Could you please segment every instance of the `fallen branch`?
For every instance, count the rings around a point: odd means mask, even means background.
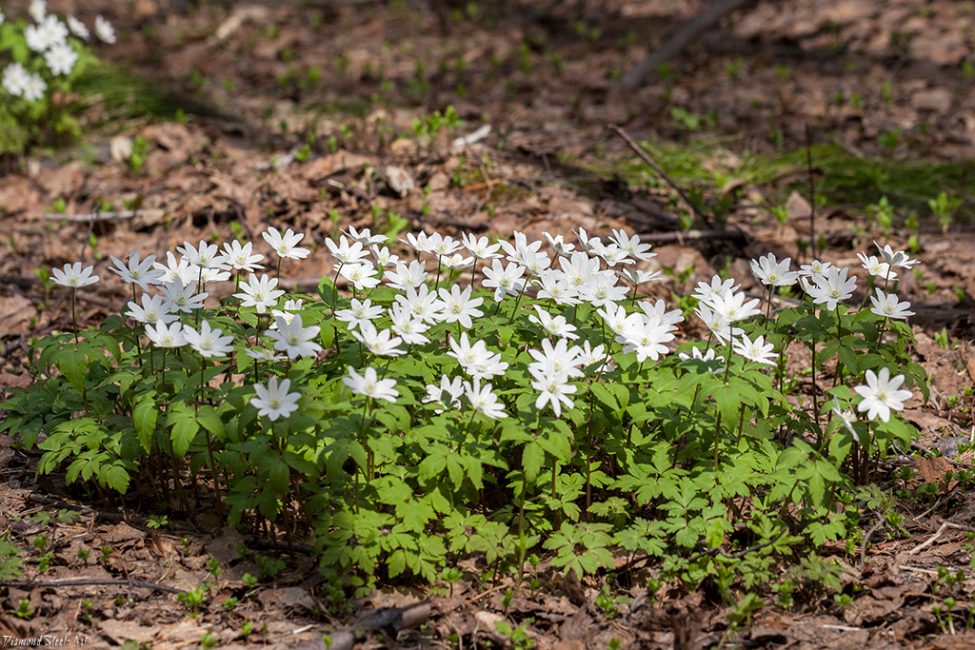
[[[739,242],[744,242],[748,239],[743,231],[736,229],[723,229],[678,231],[661,233],[652,233],[640,235],[641,241],[652,243],[669,243],[676,242],[683,245],[685,242],[715,239],[720,239],[731,240]]]
[[[0,587],[31,588],[58,588],[92,586],[123,586],[133,588],[142,588],[174,594],[182,594],[187,592],[180,589],[152,582],[128,579],[94,579],[83,578],[79,579],[52,580],[46,581],[16,580],[0,580]]]
[[[352,650],[357,639],[362,639],[372,632],[382,630],[387,630],[394,634],[401,630],[419,626],[426,622],[430,617],[432,610],[430,603],[422,602],[403,608],[382,608],[367,615],[358,621],[353,627],[338,631],[326,636],[327,640],[326,645],[331,650]]]
[[[672,179],[665,172],[651,157],[647,151],[641,146],[623,129],[615,125],[609,125],[609,129],[613,131],[623,139],[626,143],[641,159],[645,163],[653,169],[655,173],[663,179],[671,188],[675,190],[682,199],[691,209],[695,216],[709,227],[713,229],[714,225],[709,217],[703,212],[683,189]]]
[[[623,75],[621,82],[622,88],[631,89],[639,87],[665,62],[679,53],[686,45],[729,13],[754,1],[755,0],[718,0],[707,9],[697,15],[678,29],[668,41]]]
[[[949,521],[944,521],[935,533],[924,542],[907,552],[908,555],[913,555],[930,546],[938,539],[942,536],[945,531],[949,528],[971,532],[975,532],[975,531],[972,527],[966,526]]]
[[[82,222],[86,223],[95,222],[130,219],[139,216],[154,218],[160,218],[165,215],[165,211],[158,209],[140,209],[138,210],[132,210],[86,213],[48,213],[44,214],[44,219],[54,221]]]

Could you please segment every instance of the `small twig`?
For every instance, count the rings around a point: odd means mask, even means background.
[[[709,227],[713,229],[714,225],[708,216],[703,212],[683,189],[672,179],[666,173],[650,156],[648,152],[641,146],[623,129],[615,125],[609,125],[609,129],[613,131],[622,138],[633,151],[649,166],[688,204],[695,216]]]
[[[860,565],[861,571],[865,566],[865,560],[866,552],[871,536],[881,528],[881,527],[887,525],[882,516],[878,516],[876,523],[867,532],[861,544]]]
[[[948,521],[944,521],[935,533],[924,542],[907,552],[908,555],[913,555],[930,546],[949,528],[971,532],[975,532],[975,530],[971,527]]]
[[[641,241],[652,243],[666,243],[677,242],[680,244],[690,241],[697,241],[715,239],[725,239],[738,241],[744,243],[747,239],[746,234],[737,228],[720,230],[693,230],[658,233],[649,233],[640,235]]]
[[[926,569],[919,567],[915,567],[907,565],[902,565],[898,566],[899,570],[936,576],[938,575],[937,571]]]
[[[817,259],[817,242],[815,225],[816,213],[816,189],[815,174],[812,157],[812,132],[808,123],[805,125],[806,155],[807,170],[810,198],[810,214],[809,214],[811,253],[813,259]]]
[[[27,588],[51,588],[97,586],[126,586],[132,588],[144,588],[174,594],[182,594],[187,592],[180,589],[147,581],[127,579],[116,579],[85,578],[81,579],[75,579],[40,581],[20,580],[0,580],[0,586],[4,587]]]
[[[161,217],[166,213],[160,209],[140,209],[138,210],[130,210],[105,212],[77,213],[46,213],[42,216],[45,220],[87,223],[115,220],[124,220],[133,218],[138,216],[153,217]]]

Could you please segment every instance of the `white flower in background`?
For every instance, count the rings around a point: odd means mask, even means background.
[[[242,245],[238,240],[223,245],[223,255],[225,262],[233,269],[239,271],[254,272],[264,267],[260,263],[264,258],[263,254],[253,253],[253,246],[252,242],[247,242]]]
[[[813,260],[808,264],[800,266],[799,273],[800,277],[804,277],[808,278],[816,275],[820,275],[826,272],[832,265],[831,263],[818,260]]]
[[[300,233],[295,233],[290,228],[283,234],[274,227],[269,227],[262,235],[263,238],[280,258],[286,258],[298,260],[306,258],[310,253],[308,249],[296,246],[304,238],[304,234]]]
[[[275,328],[267,332],[268,336],[274,340],[274,349],[286,353],[289,359],[293,359],[308,356],[316,356],[322,349],[320,345],[314,341],[320,331],[320,326],[304,327],[300,313],[295,315],[289,320],[279,316],[274,319]]]
[[[99,276],[92,275],[94,266],[83,267],[82,262],[77,262],[73,264],[66,264],[60,269],[55,268],[51,270],[51,278],[53,282],[59,285],[70,288],[78,288],[94,284],[99,281]]]
[[[78,55],[72,47],[66,43],[57,43],[50,48],[45,54],[45,60],[53,75],[67,75],[71,73],[78,59]]]
[[[257,396],[250,400],[250,404],[258,408],[258,416],[266,416],[269,420],[274,421],[281,417],[287,418],[298,409],[297,403],[301,396],[299,392],[289,393],[291,385],[290,380],[285,378],[279,382],[277,377],[271,376],[266,386],[259,383],[254,385],[254,389]]]
[[[458,253],[452,255],[440,257],[440,262],[444,268],[457,271],[469,268],[474,264],[475,260],[473,257],[467,256]]]
[[[46,2],[45,0],[31,0],[27,10],[29,15],[35,22],[39,23],[43,22],[47,13]]]
[[[541,274],[539,278],[539,288],[537,294],[537,299],[550,299],[560,306],[567,306],[578,305],[581,301],[578,296],[578,289],[569,283],[563,272],[550,270]]]
[[[440,257],[449,256],[454,254],[461,247],[461,243],[449,236],[443,236],[439,233],[435,232],[427,239],[427,245],[432,253]]]
[[[153,267],[161,272],[160,281],[163,285],[178,281],[185,285],[195,285],[199,277],[199,268],[191,264],[181,256],[178,261],[176,257],[171,251],[166,253],[168,264],[165,265],[159,262],[154,262]]]
[[[621,305],[609,304],[595,312],[601,317],[607,326],[614,334],[618,335],[622,333],[626,324],[628,315],[625,308]]]
[[[184,242],[183,247],[177,247],[177,249],[189,263],[199,268],[208,269],[221,269],[226,261],[226,256],[219,254],[219,247],[215,244],[210,244],[201,240],[196,248],[188,242]]]
[[[763,336],[759,336],[753,341],[743,334],[740,339],[733,344],[733,350],[747,359],[757,363],[775,366],[775,360],[779,355],[773,351],[774,347],[771,343],[766,344]]]
[[[0,9],[0,25],[2,25],[5,20],[5,17],[3,13],[2,9]]]
[[[442,304],[442,322],[451,323],[458,322],[463,328],[470,328],[473,324],[473,318],[482,317],[483,313],[478,307],[483,303],[484,299],[480,297],[472,298],[472,288],[468,286],[462,290],[455,283],[449,291],[445,288],[440,288],[438,293]]]
[[[880,288],[876,288],[876,295],[869,297],[873,306],[871,312],[880,316],[893,319],[906,319],[910,316],[914,316],[915,312],[909,311],[911,303],[907,301],[901,302],[896,294],[887,294]]]
[[[625,298],[630,291],[626,286],[618,284],[617,276],[611,271],[603,271],[589,278],[586,283],[578,288],[579,298],[595,307],[600,307],[617,302]]]
[[[555,252],[561,256],[566,256],[572,253],[575,249],[575,245],[567,242],[562,235],[553,236],[547,232],[543,232],[543,235]]]
[[[719,313],[712,310],[708,303],[702,301],[694,310],[696,314],[708,328],[711,333],[721,342],[727,342],[730,337],[738,336],[744,333],[744,329],[737,327],[733,327],[730,322]]]
[[[631,236],[623,229],[614,230],[610,238],[627,257],[640,261],[648,261],[657,255],[651,252],[652,245],[642,242],[639,236],[635,234]]]
[[[859,436],[855,428],[856,416],[852,410],[843,410],[838,400],[834,395],[833,402],[832,412],[850,434],[854,441],[859,442]]]
[[[374,260],[379,267],[383,268],[395,266],[399,261],[399,257],[391,252],[388,247],[383,247],[373,246],[370,250]]]
[[[161,284],[163,272],[154,267],[155,255],[149,255],[143,259],[136,250],[132,250],[126,263],[114,256],[110,257],[113,265],[109,270],[120,276],[125,283],[134,284],[146,291],[150,285]]]
[[[201,293],[196,293],[196,282],[186,283],[177,278],[171,282],[167,282],[162,285],[162,294],[168,303],[171,310],[188,314],[195,309],[202,309],[208,295],[205,291]]]
[[[408,345],[420,345],[429,343],[429,338],[423,334],[429,330],[429,326],[422,320],[418,318],[406,308],[399,304],[392,306],[390,310],[391,324],[391,329]]]
[[[890,265],[907,269],[911,269],[915,265],[921,262],[916,259],[911,259],[907,253],[903,251],[895,251],[888,245],[882,246],[875,241],[873,241],[885,263]]]
[[[577,329],[574,325],[569,324],[563,316],[553,316],[536,304],[535,309],[537,315],[530,315],[528,320],[540,326],[548,336],[567,338],[565,339],[578,339],[578,335],[575,333]]]
[[[798,273],[790,270],[791,258],[786,258],[778,262],[774,253],[768,253],[767,255],[751,260],[751,269],[756,279],[766,286],[775,287],[790,286],[795,284],[798,278]]]
[[[372,234],[369,228],[358,230],[354,227],[350,226],[346,234],[353,240],[367,247],[386,243],[388,239],[384,234]]]
[[[454,410],[462,408],[461,398],[464,394],[464,382],[461,377],[457,377],[452,380],[446,375],[442,375],[441,380],[439,385],[426,385],[427,394],[422,400],[423,403],[436,404],[435,412],[439,414],[448,409]]]
[[[68,36],[68,28],[55,15],[47,15],[35,25],[28,26],[24,31],[24,36],[30,49],[41,54],[56,44],[64,44]]]
[[[521,257],[521,262],[532,276],[538,276],[548,270],[551,265],[551,260],[548,254],[541,252],[537,252],[526,250]]]
[[[470,382],[465,382],[464,386],[465,390],[465,396],[473,409],[487,417],[493,419],[499,419],[507,417],[502,404],[498,401],[497,395],[493,393],[493,386],[489,383],[481,386],[479,378],[475,378]]]
[[[97,15],[95,21],[95,32],[99,39],[106,43],[111,44],[116,43],[116,37],[114,29],[110,22],[102,17],[101,15]]]
[[[240,284],[241,293],[236,293],[232,295],[239,299],[242,307],[254,307],[257,313],[262,314],[276,305],[278,300],[286,292],[277,288],[279,280],[265,274],[258,278],[252,273],[246,282]]]
[[[834,310],[839,302],[842,302],[852,297],[856,284],[856,276],[848,277],[848,269],[831,266],[823,274],[812,276],[812,284],[806,292],[813,298],[814,304],[824,304],[828,310]]]
[[[44,97],[47,89],[47,84],[39,74],[29,74],[24,81],[24,85],[22,91],[22,97],[28,101],[39,101]]]
[[[676,309],[668,311],[666,303],[663,299],[659,299],[655,302],[645,301],[640,301],[635,304],[641,309],[648,319],[657,319],[661,323],[667,326],[670,331],[676,330],[676,325],[684,321],[684,317],[681,309]]]
[[[351,334],[354,338],[365,346],[368,351],[377,356],[385,356],[394,357],[404,355],[405,351],[398,347],[403,342],[401,338],[393,335],[392,330],[386,329],[379,331],[371,321],[362,321],[356,330],[351,330]]]
[[[579,352],[576,361],[580,367],[588,367],[606,361],[606,353],[605,346],[601,344],[593,347],[589,341],[583,341],[582,345],[578,346]]]
[[[282,318],[286,323],[290,323],[294,317],[302,308],[303,301],[300,299],[287,299],[281,309],[273,309],[271,313],[275,320],[270,326],[271,328],[275,328],[275,322],[278,317]]]
[[[646,283],[660,281],[662,280],[662,275],[660,271],[649,272],[635,269],[620,269],[620,277],[634,285],[638,286]]]
[[[897,278],[897,273],[891,270],[891,265],[885,262],[880,261],[876,256],[868,256],[863,253],[858,253],[857,255],[861,262],[864,269],[872,276],[885,280],[893,280]]]
[[[656,319],[649,318],[644,314],[635,313],[628,316],[621,334],[616,336],[616,340],[623,343],[623,353],[635,352],[638,362],[642,363],[648,358],[655,361],[669,352],[665,343],[673,341],[675,337],[669,326]]]
[[[404,295],[396,295],[395,300],[396,304],[407,310],[416,317],[430,324],[435,324],[441,320],[444,305],[435,292],[431,291],[426,285],[421,285],[419,289],[407,288]]]
[[[397,262],[394,271],[386,271],[384,277],[387,285],[392,288],[404,291],[410,288],[416,288],[422,286],[426,280],[428,276],[423,264],[415,260],[407,264]]]
[[[874,420],[879,416],[883,422],[888,422],[891,410],[901,411],[904,407],[904,402],[912,397],[912,391],[900,389],[905,379],[904,375],[898,375],[891,378],[889,368],[882,368],[877,375],[871,370],[867,370],[865,374],[866,385],[855,386],[854,390],[864,398],[857,406],[859,412],[867,411],[867,419]]]
[[[372,304],[371,300],[367,299],[360,302],[358,299],[351,299],[349,308],[336,311],[335,316],[336,320],[347,323],[350,330],[360,326],[364,322],[370,322],[381,317],[384,311],[382,306]]]
[[[2,79],[2,84],[5,90],[11,95],[18,97],[22,96],[31,74],[19,63],[14,62],[8,65],[4,69]]]
[[[377,269],[370,264],[360,263],[349,263],[341,265],[339,274],[349,282],[357,291],[361,291],[371,289],[377,286],[380,281]]]
[[[271,362],[284,360],[286,357],[283,355],[276,354],[274,350],[262,347],[258,347],[256,348],[249,348],[245,350],[245,354],[256,361],[265,362]]]
[[[525,266],[525,260],[539,253],[542,243],[541,241],[536,241],[528,242],[527,237],[523,232],[517,231],[513,231],[513,243],[502,239],[498,242],[506,254],[507,259]]]
[[[548,338],[542,340],[542,349],[530,349],[529,354],[534,360],[528,367],[530,373],[536,377],[540,377],[558,374],[574,377],[582,377],[583,373],[579,366],[583,365],[581,347],[574,345],[570,347],[566,339],[560,339],[553,345]]]
[[[501,257],[499,253],[501,246],[499,243],[491,244],[487,237],[481,236],[479,238],[472,234],[466,233],[462,235],[462,242],[464,246],[474,258],[484,260],[496,259]]]
[[[447,354],[457,360],[464,372],[474,378],[488,378],[505,373],[508,367],[507,363],[501,361],[500,354],[493,353],[488,350],[485,341],[479,340],[472,344],[470,343],[467,333],[463,332],[458,340],[451,337],[449,344],[451,349]]]
[[[418,253],[430,253],[433,249],[428,235],[422,231],[418,233],[407,233],[405,240],[400,240],[402,243],[406,243]]]
[[[709,305],[713,305],[714,301],[726,298],[739,290],[740,285],[736,284],[734,279],[723,280],[720,276],[714,275],[709,283],[699,282],[692,296],[701,302]]]
[[[566,257],[559,258],[559,263],[565,280],[578,291],[593,277],[600,273],[600,267],[598,259],[590,258],[586,253],[580,252],[575,252]]]
[[[198,353],[205,358],[225,356],[233,351],[233,336],[221,336],[223,330],[219,328],[212,328],[208,321],[203,320],[200,324],[199,331],[188,325],[184,326],[183,333],[188,344]]]
[[[759,302],[756,298],[746,302],[747,296],[744,292],[735,292],[723,297],[716,297],[711,300],[711,307],[717,314],[730,323],[732,323],[752,317],[760,313],[758,306]]]
[[[341,235],[337,243],[330,239],[325,240],[326,246],[334,259],[342,265],[357,263],[369,254],[360,241],[350,241],[345,235]]]
[[[587,233],[583,228],[579,228],[576,233],[581,249],[586,252],[592,252],[594,248],[601,245],[601,240],[597,237],[590,238]]]
[[[363,374],[359,375],[353,367],[348,366],[348,375],[341,380],[351,389],[354,394],[361,395],[369,398],[395,402],[400,393],[395,389],[396,381],[392,379],[379,379],[376,370],[370,367],[365,368]]]
[[[182,330],[182,324],[178,322],[173,322],[169,325],[161,320],[154,325],[145,325],[145,331],[146,335],[155,347],[164,348],[172,348],[181,347],[188,344]]]
[[[723,362],[724,360],[723,356],[717,356],[714,348],[709,348],[703,353],[699,347],[693,347],[690,354],[681,351],[678,355],[678,358],[685,361],[690,360],[700,361],[704,362],[719,361]]]
[[[608,245],[593,246],[593,252],[599,257],[610,267],[614,267],[618,264],[633,264],[635,260],[631,260],[625,251],[615,244]]]
[[[197,277],[202,279],[203,283],[208,284],[230,280],[230,271],[223,268],[203,268],[200,274],[200,267],[193,267],[197,273]]]
[[[69,15],[66,18],[67,25],[72,34],[83,40],[88,40],[90,36],[90,32],[86,25],[73,16]]]
[[[158,322],[172,322],[178,320],[178,316],[171,311],[170,304],[164,296],[158,295],[151,296],[144,292],[141,297],[141,306],[133,301],[129,301],[127,305],[129,309],[125,314],[140,323],[147,324],[154,324]]]
[[[568,377],[561,374],[550,374],[543,376],[536,376],[530,386],[539,392],[534,408],[541,410],[550,405],[556,417],[561,417],[562,405],[571,410],[574,403],[569,396],[576,393],[579,388],[568,382]]]
[[[691,351],[691,355],[684,352],[678,354],[679,360],[703,363],[706,368],[713,373],[717,373],[722,372],[725,364],[725,358],[721,355],[717,355],[715,349],[709,347],[706,352],[702,352],[700,348],[694,347]]]

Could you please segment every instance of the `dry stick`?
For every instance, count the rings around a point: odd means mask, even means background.
[[[908,555],[913,555],[933,544],[948,528],[952,528],[969,532],[975,532],[973,528],[949,521],[945,521],[934,534],[926,541],[907,552]]]
[[[635,153],[649,166],[688,204],[695,216],[710,228],[714,230],[714,225],[708,216],[703,212],[683,189],[677,185],[675,181],[669,177],[663,169],[653,160],[643,147],[638,144],[626,131],[615,125],[609,125],[608,128],[620,136]]]
[[[815,226],[816,204],[816,191],[815,175],[812,160],[812,132],[807,122],[805,126],[806,146],[806,157],[810,199],[810,214],[809,218],[810,230],[810,249],[813,260],[817,258],[817,246]],[[818,403],[818,386],[816,380],[816,341],[813,337],[811,348],[812,362],[811,368],[812,378],[812,393],[814,416],[817,428],[821,431],[820,417]]]
[[[665,62],[677,54],[700,33],[708,29],[726,15],[737,9],[755,0],[717,0],[715,3],[683,25],[668,41],[623,75],[621,85],[627,89],[634,89],[641,85]]]
[[[52,588],[94,586],[126,586],[132,588],[144,588],[174,594],[182,594],[187,592],[180,589],[152,582],[128,579],[113,579],[86,578],[82,579],[51,580],[47,581],[13,580],[0,580],[0,587],[31,588]]]

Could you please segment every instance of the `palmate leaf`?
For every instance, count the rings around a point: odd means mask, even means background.
[[[199,424],[193,409],[184,402],[172,402],[167,413],[166,423],[171,433],[170,438],[173,454],[178,457],[183,457],[187,452],[194,441],[199,430]]]
[[[140,444],[144,451],[148,453],[152,452],[152,444],[159,414],[159,410],[155,402],[155,391],[149,391],[141,395],[133,407],[132,414],[132,421]]]

